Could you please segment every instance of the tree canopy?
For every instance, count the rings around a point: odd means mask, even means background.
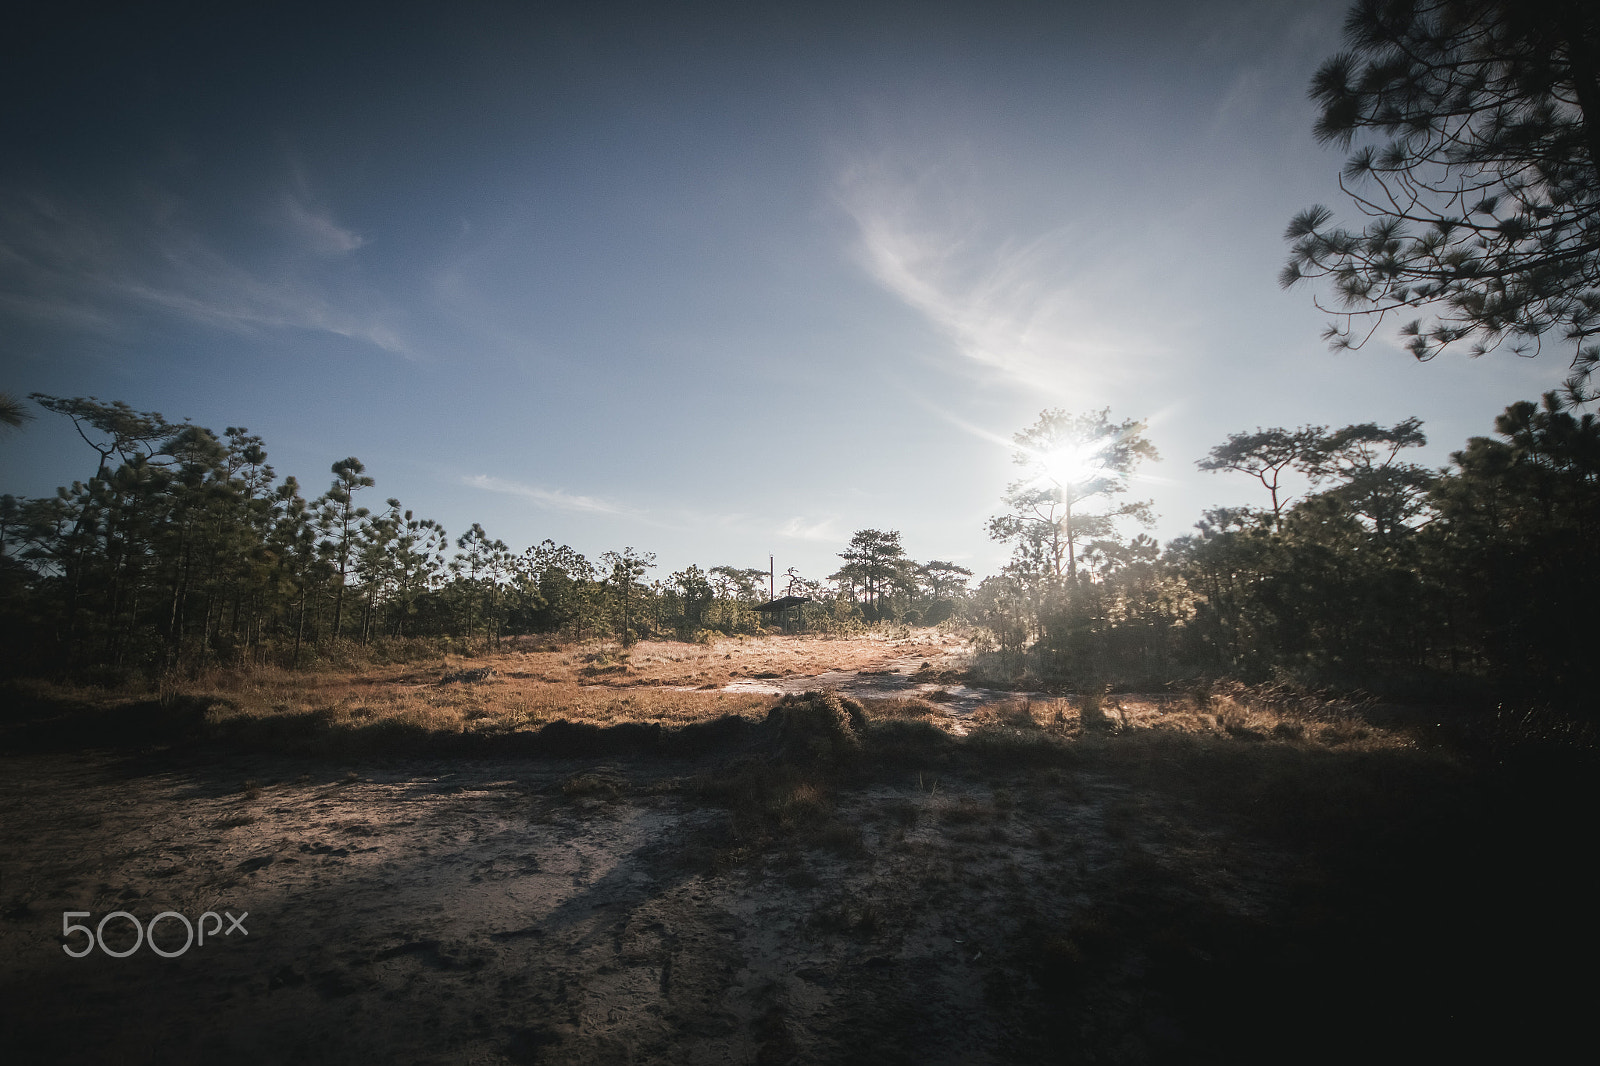
[[[1228,470],[1246,474],[1259,480],[1269,493],[1274,524],[1280,521],[1288,499],[1283,482],[1284,473],[1293,470],[1309,477],[1325,431],[1320,427],[1304,427],[1294,430],[1275,427],[1231,434],[1224,443],[1213,447],[1207,456],[1196,463],[1199,470],[1212,472]]]
[[[1389,428],[1368,422],[1330,431],[1327,427],[1275,428],[1232,434],[1195,465],[1205,471],[1231,470],[1255,477],[1270,492],[1273,528],[1282,524],[1289,498],[1282,480],[1285,473],[1293,470],[1313,485],[1331,481],[1336,484],[1322,495],[1338,495],[1342,508],[1384,534],[1400,531],[1421,509],[1424,496],[1435,480],[1431,471],[1414,464],[1397,462],[1401,450],[1426,445],[1419,418],[1409,418]]]
[[[6,393],[0,393],[0,425],[14,428],[22,426],[26,422],[32,420],[34,416],[24,405],[22,401]]]
[[[846,563],[830,579],[853,588],[861,588],[869,609],[875,608],[879,599],[895,587],[914,587],[916,569],[900,542],[900,532],[865,529],[855,533],[847,550],[838,554]]]
[[[1110,536],[1117,518],[1131,517],[1144,522],[1151,521],[1148,502],[1109,504],[1102,509],[1087,510],[1093,500],[1107,501],[1127,492],[1127,479],[1140,462],[1160,459],[1154,446],[1144,435],[1145,424],[1137,420],[1111,422],[1108,409],[1077,415],[1054,409],[1043,411],[1036,423],[1014,435],[1013,463],[1026,469],[1025,475],[1008,486],[1003,500],[1012,510],[987,522],[991,539],[1013,542],[1020,563],[1058,579],[1076,577],[1080,544],[1084,538]]]
[[[1325,334],[1337,346],[1360,346],[1390,314],[1429,313],[1401,325],[1413,354],[1426,361],[1456,341],[1467,341],[1476,355],[1505,346],[1518,354],[1535,355],[1544,339],[1559,336],[1572,344],[1574,374],[1566,385],[1569,399],[1592,399],[1589,379],[1600,359],[1600,257],[1600,13],[1586,0],[1358,0],[1343,29],[1348,48],[1325,62],[1312,79],[1309,95],[1321,107],[1315,137],[1353,150],[1339,183],[1367,220],[1358,230],[1337,227],[1328,208],[1318,205],[1296,216],[1285,233],[1292,249],[1280,279],[1285,288],[1307,278],[1331,280],[1341,318]]]

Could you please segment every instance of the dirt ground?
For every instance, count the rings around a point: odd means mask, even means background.
[[[817,676],[858,695],[936,695],[937,735],[881,702],[861,753],[841,763],[794,768],[752,740],[681,756],[629,754],[582,758],[322,758],[250,752],[208,738],[85,750],[57,744],[0,756],[0,1040],[29,1062],[160,1063],[903,1063],[1327,1061],[1366,1048],[1368,1062],[1512,1039],[1492,1010],[1557,1031],[1565,1000],[1539,982],[1552,930],[1525,914],[1512,936],[1483,917],[1508,884],[1568,876],[1456,761],[1349,728],[1321,747],[1236,729],[1193,743],[1155,728],[1170,708],[1135,701],[1125,734],[1046,743],[1046,729],[1015,727],[1018,698],[927,678],[960,649],[927,639],[910,645],[762,648],[770,678],[715,675],[700,684],[816,687]],[[126,957],[67,955],[62,914],[91,925],[117,910],[146,923],[159,913],[242,915],[242,927],[168,959],[143,944]],[[671,686],[723,669],[696,649],[634,648],[635,683]],[[134,946],[128,921],[113,918],[101,934],[113,952]],[[184,944],[182,924],[167,918],[156,939],[169,952]],[[1518,873],[1486,878],[1478,848]],[[497,668],[503,696],[517,670],[509,658]]]
[[[1000,1062],[1040,1055],[1004,1011],[1005,984],[1019,980],[1016,907],[1071,908],[1074,885],[1126,844],[1126,790],[1108,781],[1065,781],[1017,814],[1005,786],[961,779],[869,785],[841,799],[834,813],[860,837],[774,852],[732,869],[717,858],[730,841],[726,813],[681,796],[670,774],[694,767],[416,763],[306,776],[301,764],[247,758],[192,764],[65,756],[3,763],[8,895],[29,897],[4,923],[3,987],[22,1031],[65,1014],[82,1019],[69,1028],[48,1027],[65,1061],[405,1062]],[[146,920],[158,913],[248,912],[246,929],[165,961],[144,948],[127,958],[68,958],[60,946],[60,912],[88,911],[94,921],[117,909]],[[1212,886],[1218,905],[1245,918],[1273,905],[1281,859],[1268,853],[1233,857]],[[1133,1040],[1179,1039],[1156,1025]],[[181,928],[170,927],[167,949],[182,945]],[[590,793],[570,785],[589,778],[603,782]],[[1217,848],[1200,833],[1186,847]]]

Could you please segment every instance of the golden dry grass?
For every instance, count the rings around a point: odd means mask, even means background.
[[[385,724],[439,733],[519,731],[560,719],[603,726],[627,722],[679,726],[729,714],[761,716],[775,699],[767,695],[717,691],[735,679],[808,675],[831,670],[866,670],[906,656],[934,657],[951,654],[953,643],[931,631],[926,636],[901,639],[865,637],[848,640],[778,637],[721,640],[709,645],[645,641],[625,650],[615,644],[592,643],[558,648],[532,642],[511,643],[500,653],[471,657],[447,655],[431,662],[365,666],[352,669],[293,672],[267,666],[210,670],[188,680],[163,683],[161,698],[217,698],[207,717],[211,724],[317,713],[327,725],[345,729]],[[485,669],[494,671],[484,681],[441,683],[442,677]]]
[[[483,683],[460,684],[417,683],[406,680],[316,678],[296,685],[293,680],[267,679],[215,693],[223,696],[206,716],[217,725],[236,718],[262,719],[317,711],[330,726],[347,728],[387,723],[434,733],[505,732],[536,728],[559,719],[602,726],[631,722],[678,726],[731,714],[761,714],[772,698],[753,694],[667,689],[623,690],[568,681],[495,677]]]
[[[707,646],[659,641],[640,642],[625,652],[617,645],[602,645],[571,649],[533,667],[551,679],[600,680],[613,685],[723,685],[738,679],[817,674],[832,670],[865,671],[885,668],[891,661],[915,656],[928,659],[946,658],[963,650],[961,642],[932,630],[920,630],[900,638],[871,634],[844,640],[801,636],[720,639]]]
[[[1357,704],[1306,697],[1288,702],[1269,692],[1256,692],[1243,685],[1232,685],[1227,694],[1210,696],[1202,702],[1189,695],[1117,695],[1098,698],[1101,725],[1093,725],[1095,697],[1007,698],[980,706],[966,721],[969,729],[1039,734],[1073,742],[1087,737],[1152,733],[1358,751],[1415,747],[1416,740],[1405,730],[1381,727],[1366,720]],[[937,723],[941,712],[922,700],[890,701],[906,705],[886,713],[869,703],[869,712],[876,717],[926,717]]]
[[[507,642],[501,652],[472,657],[449,654],[429,660],[295,671],[265,665],[211,669],[191,678],[163,680],[156,694],[163,704],[209,705],[206,723],[223,731],[314,717],[318,725],[348,736],[375,728],[426,734],[517,733],[562,720],[602,727],[628,723],[677,727],[730,715],[763,717],[777,697],[757,693],[720,691],[733,680],[805,677],[837,670],[871,675],[928,663],[918,679],[963,667],[968,651],[961,641],[933,630],[896,637],[873,634],[844,640],[799,636],[720,639],[708,645],[650,641],[625,649],[611,642],[557,646],[527,638]],[[1099,698],[1101,724],[1093,723],[1094,697],[1033,698],[1002,694],[955,718],[950,697],[939,689],[861,701],[873,721],[922,722],[948,732],[1058,743],[1150,733],[1350,751],[1411,746],[1412,740],[1401,731],[1380,728],[1364,718],[1358,706],[1221,683],[1199,695],[1108,695]],[[130,692],[30,680],[18,683],[44,702],[106,712],[130,701]],[[482,681],[443,682],[444,677],[492,670]]]

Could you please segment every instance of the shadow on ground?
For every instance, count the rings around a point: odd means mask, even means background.
[[[920,720],[878,720],[835,694],[786,698],[763,721],[721,720],[679,730],[555,726],[492,746],[428,751],[416,737],[350,754],[301,721],[279,737],[209,735],[202,706],[138,704],[113,724],[91,706],[15,711],[5,735],[0,945],[5,1047],[38,1062],[588,1062],[933,1063],[1391,1061],[1473,1052],[1539,1060],[1574,1037],[1587,1011],[1587,983],[1567,976],[1595,947],[1582,846],[1593,809],[1593,760],[1565,749],[1509,749],[1489,759],[1422,747],[1334,750],[1295,741],[1139,732],[1062,741],[1036,732],[985,726],[958,740]],[[144,947],[123,959],[63,953],[62,913],[126,911],[145,921],[164,910],[250,912],[249,933],[165,960]]]

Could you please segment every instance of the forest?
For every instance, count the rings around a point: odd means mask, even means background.
[[[893,529],[861,529],[841,552],[839,571],[811,576],[726,563],[653,577],[654,554],[628,546],[593,558],[550,539],[517,551],[475,524],[457,536],[378,493],[376,480],[354,456],[332,463],[329,486],[313,498],[294,476],[278,479],[262,439],[241,427],[214,430],[93,398],[32,397],[43,410],[71,420],[88,447],[89,476],[44,498],[0,497],[0,577],[7,669],[133,678],[251,663],[297,666],[380,657],[419,641],[470,652],[528,633],[628,642],[657,637],[702,642],[779,623],[755,610],[775,593],[809,600],[786,624],[810,633],[849,635],[875,624],[968,626],[987,677],[1075,691],[1102,685],[1125,690],[1220,677],[1398,696],[1550,700],[1576,693],[1583,680],[1581,617],[1598,590],[1588,555],[1600,526],[1600,426],[1553,395],[1515,403],[1436,471],[1407,460],[1409,450],[1427,443],[1419,421],[1233,432],[1197,461],[1199,468],[1260,482],[1261,505],[1206,510],[1190,534],[1162,546],[1136,529],[1151,519],[1148,502],[1122,502],[1136,467],[1158,457],[1141,421],[1049,410],[1014,438],[1021,477],[1000,495],[1008,510],[988,522],[988,535],[1014,547],[1010,564],[974,583],[971,571],[947,560],[914,561]]]

